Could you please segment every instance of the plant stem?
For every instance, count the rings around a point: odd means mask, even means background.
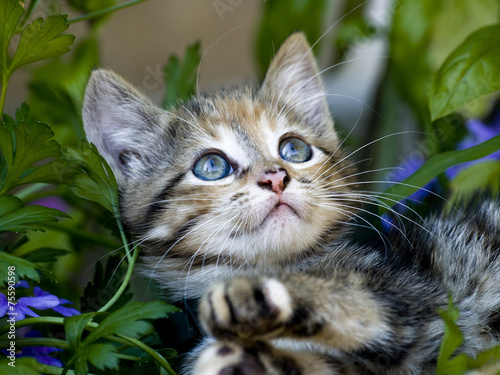
[[[112,12],[126,8],[145,1],[147,0],[133,0],[125,3],[120,4],[104,9],[77,17],[73,18],[68,21],[70,24],[90,19]]]
[[[48,186],[47,184],[43,183],[35,183],[29,185],[22,189],[14,193],[17,197],[24,201],[28,196],[41,190]]]
[[[19,328],[36,324],[51,324],[64,325],[64,317],[35,317],[33,318],[27,318],[22,320],[16,321],[16,329]],[[10,325],[6,324],[0,328],[0,335],[7,333],[10,329]],[[99,326],[97,323],[89,322],[91,323],[87,323],[86,328],[91,330]]]
[[[138,246],[134,247],[132,258],[129,262],[127,272],[122,283],[120,287],[113,297],[102,307],[97,311],[100,312],[107,311],[120,297],[123,293],[128,285],[129,282],[132,275],[132,272],[140,250],[139,250]]]
[[[52,338],[36,337],[34,338],[20,338],[16,339],[16,347],[47,347],[65,349],[69,349],[69,343],[65,340],[58,339]],[[9,348],[11,340],[4,340],[0,342],[0,348]]]
[[[168,362],[155,350],[151,348],[139,340],[124,336],[120,335],[116,335],[136,347],[141,349],[148,354],[170,375],[176,375],[175,371],[171,368]]]
[[[6,94],[8,85],[9,77],[5,67],[7,62],[5,58],[4,59],[3,63],[4,69],[4,71],[2,77],[2,88],[0,96],[0,120],[2,119],[3,115],[3,111],[5,103]]]
[[[23,30],[22,29],[28,20],[31,15],[33,11],[37,6],[40,1],[41,0],[31,0],[29,3],[28,7],[25,12],[21,20],[18,25],[16,32],[20,32]]]
[[[119,208],[115,208],[115,215],[116,219],[123,245],[129,264],[133,261],[127,238],[125,234],[125,229],[124,231],[123,225],[120,218],[120,213]],[[135,249],[139,246],[137,246],[133,248],[135,252]]]

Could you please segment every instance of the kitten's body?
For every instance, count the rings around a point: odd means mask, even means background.
[[[191,370],[195,375],[210,374],[412,374],[432,372],[443,333],[443,324],[437,310],[446,308],[450,292],[461,312],[458,323],[465,335],[464,351],[473,354],[498,340],[500,329],[500,211],[497,203],[485,201],[466,215],[454,212],[449,217],[432,217],[404,232],[392,231],[386,239],[357,246],[349,241],[345,231],[368,196],[356,190],[351,161],[340,151],[341,144],[333,128],[313,57],[301,33],[293,36],[281,47],[261,87],[240,89],[195,98],[171,113],[152,106],[143,96],[110,72],[95,71],[86,93],[84,116],[87,134],[113,168],[120,186],[123,220],[144,248],[144,271],[168,289],[173,299],[203,297],[199,312],[206,331],[220,341],[206,344],[195,356]]]

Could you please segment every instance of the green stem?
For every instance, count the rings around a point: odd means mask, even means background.
[[[49,324],[64,325],[64,317],[34,317],[32,318],[27,318],[16,322],[16,329],[23,327],[32,325],[37,324]],[[0,328],[0,335],[7,333],[10,329],[10,325],[6,324]],[[93,329],[99,326],[97,323],[89,322],[86,326],[87,329]]]
[[[15,341],[16,347],[42,347],[57,348],[65,350],[69,350],[70,348],[69,343],[65,340],[50,338],[37,337],[35,338],[20,338]],[[140,358],[136,356],[119,353],[115,353],[117,357],[125,360],[140,361]],[[0,347],[5,349],[9,348],[11,344],[11,340],[4,340],[0,342]],[[121,344],[123,341],[127,342],[127,346],[130,346],[128,341],[124,340],[118,340]]]
[[[44,183],[35,183],[27,186],[20,190],[15,193],[14,194],[19,198],[24,201],[30,195],[46,188],[48,185]]]
[[[145,1],[147,0],[133,0],[125,3],[119,4],[115,6],[104,9],[77,17],[73,18],[68,21],[70,24],[90,19],[112,12],[126,8]]]
[[[21,32],[24,26],[28,20],[31,15],[33,11],[41,0],[31,0],[29,3],[28,7],[25,12],[22,18],[17,27],[16,33]]]
[[[69,234],[74,237],[87,241],[95,243],[112,249],[116,249],[120,247],[119,243],[102,236],[99,236],[92,233],[73,228],[69,226],[64,225],[60,223],[42,223],[45,228]]]
[[[113,297],[101,308],[97,311],[100,312],[107,311],[120,297],[123,293],[128,285],[132,275],[133,269],[139,253],[139,248],[136,246],[133,251],[132,259],[129,262],[127,272],[123,281],[120,287]]]
[[[45,347],[58,348],[67,350],[69,349],[69,345],[67,341],[59,339],[51,338],[35,337],[37,338],[17,338],[15,341],[17,347]],[[0,342],[0,348],[9,348],[11,340],[4,340]]]
[[[129,264],[133,261],[127,238],[125,234],[125,229],[124,231],[123,225],[120,218],[120,213],[119,209],[115,207],[115,214],[117,225],[119,229],[121,238],[123,245]],[[137,247],[137,245],[134,249],[134,252]]]
[[[7,62],[5,58],[3,62],[4,70],[2,77],[2,87],[0,99],[0,120],[2,119],[3,115],[3,111],[5,103],[7,89],[8,85],[9,77],[8,75],[5,67]]]
[[[171,368],[168,362],[155,350],[151,348],[139,340],[124,336],[120,335],[116,335],[132,345],[141,349],[148,354],[164,369],[165,369],[168,374],[172,375],[176,375],[175,371]]]

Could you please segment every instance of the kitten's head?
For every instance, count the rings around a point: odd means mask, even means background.
[[[123,220],[145,249],[145,259],[157,279],[172,279],[172,272],[196,274],[214,269],[255,267],[267,268],[300,259],[316,251],[340,232],[349,218],[355,205],[350,190],[352,183],[350,165],[339,148],[339,140],[334,130],[318,71],[309,46],[302,34],[294,34],[281,47],[260,87],[243,87],[195,97],[170,113],[155,107],[143,95],[110,71],[94,71],[86,91],[83,115],[88,140],[94,143],[113,169],[120,187]]]

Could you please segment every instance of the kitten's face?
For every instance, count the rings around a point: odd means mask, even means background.
[[[355,206],[349,192],[351,183],[349,163],[339,149],[339,141],[333,129],[313,58],[302,35],[296,33],[286,41],[273,62],[262,86],[258,90],[247,87],[191,100],[171,113],[157,109],[132,88],[111,73],[103,71],[95,72],[86,93],[84,117],[89,140],[96,144],[115,172],[122,192],[121,201],[123,217],[130,230],[143,242],[157,270],[174,265],[185,270],[206,265],[261,266],[294,261],[315,250],[338,233],[352,211],[348,206]]]

